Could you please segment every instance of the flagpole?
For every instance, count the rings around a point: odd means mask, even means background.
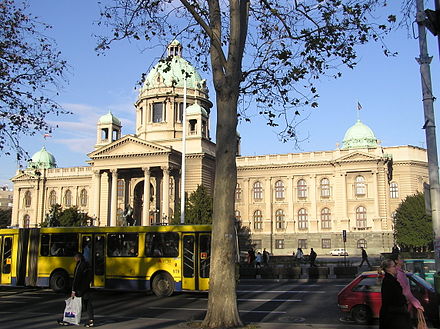
[[[181,172],[182,170],[181,179],[181,202],[180,223],[183,224],[185,223],[185,191],[186,157],[186,118],[186,114],[187,92],[187,67],[185,64],[184,81],[184,96],[182,109],[183,113],[182,120],[182,158],[181,163],[182,161]]]

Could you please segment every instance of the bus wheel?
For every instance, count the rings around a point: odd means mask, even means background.
[[[67,291],[69,284],[69,279],[68,275],[64,272],[63,271],[60,271],[53,273],[50,279],[50,288],[55,292],[63,292]]]
[[[172,295],[174,291],[174,281],[172,277],[167,273],[159,273],[153,278],[152,285],[152,290],[155,295],[159,297],[167,297]]]

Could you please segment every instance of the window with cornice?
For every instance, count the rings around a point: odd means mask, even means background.
[[[329,198],[330,196],[330,182],[328,178],[324,178],[320,180],[321,197],[324,198]]]
[[[285,215],[283,210],[282,209],[278,209],[275,214],[276,224],[276,229],[284,229],[285,227]]]
[[[329,208],[323,208],[321,211],[321,228],[324,229],[330,229],[331,227],[331,213]]]
[[[242,191],[241,187],[239,183],[236,184],[235,196],[235,200],[237,201],[241,201],[242,195]]]
[[[367,226],[367,211],[365,207],[361,206],[359,206],[356,210],[356,227],[359,228],[366,228]]]
[[[72,206],[72,192],[70,190],[66,190],[64,198],[64,204],[67,208],[68,207]]]
[[[298,212],[298,229],[307,229],[308,227],[308,217],[307,210],[303,208],[301,208]]]
[[[358,196],[362,196],[366,195],[366,186],[365,179],[364,177],[359,175],[355,179],[355,195]]]
[[[304,179],[300,179],[297,183],[297,194],[298,198],[302,199],[307,198],[307,184],[305,180]]]
[[[398,185],[396,182],[391,182],[390,185],[390,198],[395,199],[399,198]]]
[[[283,181],[279,180],[275,182],[275,198],[278,200],[283,200],[285,197],[285,187]]]
[[[253,184],[253,192],[254,200],[258,200],[258,201],[263,199],[263,190],[261,182],[257,181]]]
[[[159,123],[165,121],[164,112],[164,103],[153,103],[152,106],[152,122],[155,123]]]
[[[80,204],[82,207],[86,207],[88,202],[88,196],[87,191],[86,189],[82,189],[80,193]]]
[[[254,229],[257,230],[262,230],[263,228],[263,221],[262,212],[260,210],[256,210],[253,215],[254,225]]]
[[[28,208],[31,206],[32,197],[31,199],[31,193],[30,191],[26,191],[24,198],[24,205],[27,209]]]

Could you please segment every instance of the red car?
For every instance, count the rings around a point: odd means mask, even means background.
[[[352,318],[356,322],[360,324],[365,324],[378,317],[381,306],[381,286],[383,275],[380,275],[376,272],[364,272],[357,277],[340,291],[338,295],[338,306],[341,311]],[[436,294],[434,288],[427,282],[423,279],[411,273],[407,273],[412,293],[421,303],[425,310],[425,317],[437,326],[439,318],[438,305]]]

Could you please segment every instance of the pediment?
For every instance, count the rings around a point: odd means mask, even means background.
[[[373,155],[361,152],[354,152],[345,155],[334,160],[334,162],[351,162],[370,161],[375,161],[383,159],[377,155]]]
[[[162,146],[154,143],[143,140],[131,135],[126,135],[120,139],[115,141],[96,150],[87,155],[92,159],[96,158],[109,157],[117,157],[139,155],[143,155],[163,153],[168,153],[172,150],[168,147]]]

